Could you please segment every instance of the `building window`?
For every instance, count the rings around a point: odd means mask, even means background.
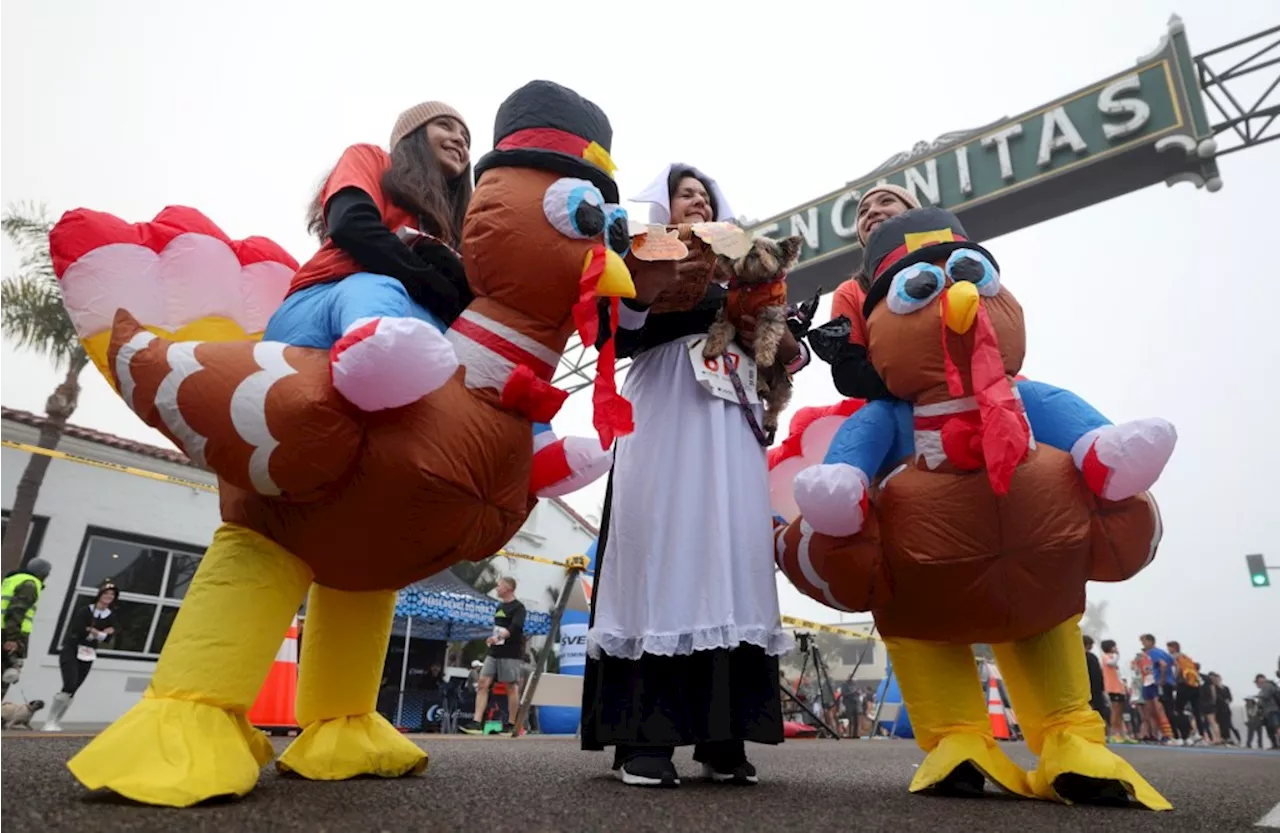
[[[116,606],[116,631],[114,637],[99,653],[104,656],[153,659],[159,656],[203,554],[197,547],[95,528],[89,528],[76,567],[73,589],[51,653],[60,649],[70,618],[69,612],[79,606],[92,604],[102,583],[110,578],[120,590]]]
[[[28,528],[27,539],[24,548],[21,564],[23,566],[33,558],[38,556],[49,519],[45,516],[33,515],[31,523]],[[10,510],[4,509],[2,513],[2,521],[0,521],[0,538],[7,534],[10,515]]]

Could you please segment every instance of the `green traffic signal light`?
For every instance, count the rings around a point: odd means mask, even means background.
[[[1263,554],[1251,554],[1246,556],[1247,563],[1251,578],[1252,585],[1255,587],[1264,587],[1270,585],[1270,578],[1268,574],[1268,570]]]

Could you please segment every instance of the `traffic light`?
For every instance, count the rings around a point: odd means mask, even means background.
[[[1264,587],[1270,585],[1270,579],[1268,573],[1268,569],[1262,554],[1251,554],[1246,556],[1247,563],[1251,577],[1251,582],[1254,587]]]

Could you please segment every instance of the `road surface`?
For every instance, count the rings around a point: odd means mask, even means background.
[[[65,761],[87,742],[88,736],[5,733],[2,740],[3,818],[6,829],[41,831],[268,831],[468,831],[504,829],[521,831],[779,831],[963,831],[1122,830],[1126,833],[1211,830],[1217,833],[1251,829],[1280,803],[1280,752],[1122,747],[1118,750],[1176,805],[1174,813],[1064,806],[991,795],[981,799],[945,799],[909,795],[906,787],[923,754],[908,740],[794,740],[775,748],[750,748],[763,782],[753,789],[699,783],[688,750],[676,753],[684,784],[676,790],[656,791],[626,787],[611,776],[608,753],[582,753],[573,739],[434,737],[417,738],[433,755],[426,775],[393,781],[371,779],[318,784],[277,775],[273,768],[264,769],[258,787],[248,798],[178,811],[141,806],[82,789],[65,768]],[[1024,745],[1009,744],[1010,755],[1025,766],[1033,760]]]

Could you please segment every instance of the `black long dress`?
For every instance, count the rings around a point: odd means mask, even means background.
[[[98,612],[95,604],[82,604],[73,611],[59,656],[59,662],[63,683],[61,692],[73,697],[87,677],[93,665],[93,660],[84,660],[79,658],[79,650],[82,646],[95,651],[103,646],[103,642],[94,639],[88,633],[89,627],[101,631],[109,627],[115,628],[114,611],[108,608]]]
[[[676,746],[695,745],[694,759],[706,763],[742,757],[744,741],[774,745],[783,741],[778,659],[755,645],[743,643],[732,649],[717,648],[670,656],[645,653],[635,660],[600,654],[599,658],[588,657],[585,670],[581,741],[583,750],[596,751],[615,746],[615,769],[637,751],[652,750],[661,754]],[[702,303],[692,311],[650,315],[640,331],[618,330],[618,355],[629,356],[708,330],[723,297],[723,290],[713,285]],[[596,587],[609,566],[605,557],[613,500],[613,478],[610,474],[597,550]],[[591,627],[595,627],[597,594],[593,597]]]

